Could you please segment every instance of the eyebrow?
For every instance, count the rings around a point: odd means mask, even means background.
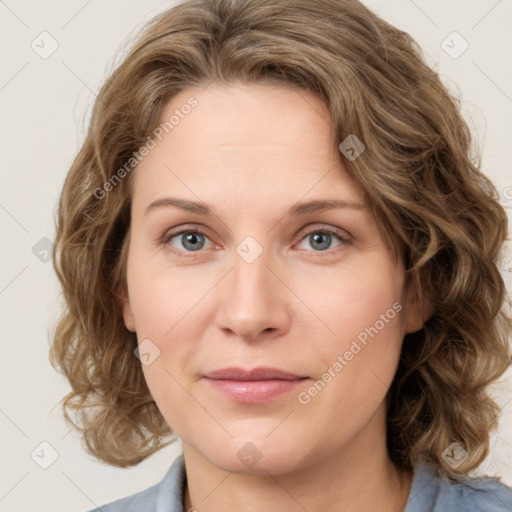
[[[336,209],[349,208],[357,210],[369,210],[365,204],[339,199],[318,199],[300,203],[296,203],[290,207],[285,216],[299,216],[321,211]],[[157,208],[168,207],[175,207],[198,215],[207,216],[214,216],[213,208],[205,203],[192,201],[173,197],[166,197],[153,201],[146,209],[146,213]]]

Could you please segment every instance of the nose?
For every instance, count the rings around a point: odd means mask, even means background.
[[[290,322],[290,314],[287,302],[287,289],[280,279],[263,252],[254,262],[248,263],[235,252],[233,267],[224,280],[220,294],[219,307],[216,314],[216,325],[227,334],[249,341],[277,337],[288,330]]]

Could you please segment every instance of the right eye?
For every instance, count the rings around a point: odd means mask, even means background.
[[[189,253],[197,252],[204,248],[207,240],[210,240],[205,233],[197,229],[182,229],[178,231],[166,233],[161,241],[165,245],[170,245],[175,248],[180,252]],[[214,243],[210,241],[210,243]]]

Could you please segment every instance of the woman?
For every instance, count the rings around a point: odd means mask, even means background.
[[[506,370],[512,359],[507,339],[511,322],[502,309],[506,292],[497,265],[508,222],[493,187],[470,154],[471,136],[457,106],[410,36],[386,23],[355,0],[305,0],[188,0],[154,19],[99,93],[87,137],[66,179],[59,207],[55,265],[68,305],[57,327],[51,357],[69,378],[73,391],[63,400],[66,417],[74,410],[89,453],[120,468],[136,464],[178,437],[184,449],[159,485],[100,508],[104,511],[355,510],[400,511],[511,510],[512,491],[493,478],[471,479],[467,475],[488,455],[489,433],[497,424],[498,409],[485,390]]]

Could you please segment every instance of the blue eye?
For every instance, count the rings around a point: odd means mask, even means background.
[[[161,241],[165,245],[170,245],[182,253],[189,254],[199,252],[203,249],[208,248],[208,243],[213,244],[213,243],[204,232],[198,229],[183,229],[177,232],[166,234]],[[350,239],[340,230],[324,227],[311,230],[302,237],[299,243],[309,242],[311,248],[300,249],[315,253],[329,252],[329,249],[333,249],[332,245],[333,239],[337,239],[338,243],[334,248],[351,243]]]
[[[335,232],[328,230],[316,230],[311,232],[304,237],[301,242],[304,241],[308,241],[311,247],[313,247],[315,252],[321,252],[330,249],[333,241],[333,237],[339,240],[339,245],[345,241],[347,241]]]
[[[164,239],[164,243],[170,243],[174,239],[181,244],[183,248],[178,247],[173,243],[170,244],[183,252],[196,252],[202,249],[205,245],[205,241],[208,237],[200,231],[196,230],[183,230],[177,233],[170,234]]]

